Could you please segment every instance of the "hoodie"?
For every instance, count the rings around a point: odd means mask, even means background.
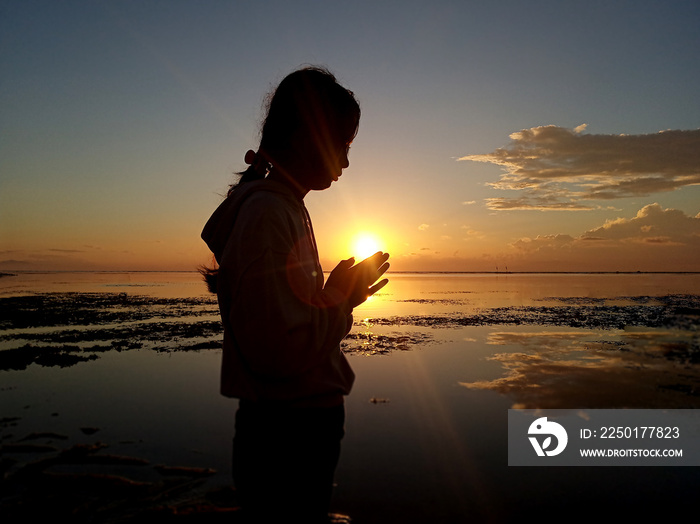
[[[224,332],[221,378],[221,393],[226,396],[255,401],[275,401],[301,406],[328,406],[341,404],[353,385],[354,374],[340,348],[340,342],[352,327],[351,309],[338,290],[323,288],[324,281],[310,219],[302,200],[283,184],[266,179],[242,184],[216,209],[203,230],[202,237],[214,254],[219,267],[217,294]]]

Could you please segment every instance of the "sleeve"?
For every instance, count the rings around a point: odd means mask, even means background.
[[[336,291],[322,289],[323,279],[316,275],[315,251],[312,260],[308,260],[308,251],[299,246],[307,239],[300,238],[292,217],[277,206],[256,206],[241,214],[227,247],[226,259],[222,261],[222,268],[227,273],[228,257],[235,260],[230,286],[225,286],[231,301],[228,321],[242,357],[253,373],[262,377],[283,378],[302,374],[339,352],[339,343],[352,327],[351,311],[346,301]]]

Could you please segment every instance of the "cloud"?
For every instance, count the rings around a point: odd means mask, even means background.
[[[11,259],[0,260],[0,268],[7,269],[15,269],[26,266],[31,264],[31,262],[27,260]]]
[[[458,159],[496,164],[506,169],[499,181],[489,185],[497,189],[520,191],[522,195],[516,198],[499,197],[487,199],[487,207],[496,210],[528,209],[545,210],[582,210],[598,208],[589,204],[581,204],[579,200],[609,200],[672,191],[688,186],[700,184],[700,130],[671,130],[642,135],[608,135],[584,134],[585,124],[572,129],[550,125],[521,130],[510,135],[511,143],[488,154],[462,156]]]
[[[581,211],[596,209],[595,206],[581,204],[577,202],[563,202],[557,201],[551,197],[546,197],[530,194],[529,196],[518,198],[489,198],[485,199],[487,208],[494,210],[536,210],[545,211],[558,210]]]
[[[429,224],[426,224],[424,223],[420,225],[419,224],[418,228],[420,231],[424,231],[428,229],[430,227]]]
[[[77,268],[90,270],[95,269],[104,269],[103,265],[98,265],[89,257],[90,253],[99,251],[99,249],[91,246],[82,246],[87,249],[63,248],[25,249],[0,251],[0,268],[10,270],[18,270],[31,268],[33,270],[72,270]]]
[[[566,234],[546,235],[539,235],[533,239],[525,237],[518,240],[511,245],[520,251],[532,252],[537,251],[571,249],[577,247],[583,248],[596,244],[605,244],[622,248],[627,244],[656,244],[660,243],[700,247],[700,215],[693,217],[687,215],[682,211],[674,209],[664,209],[658,202],[644,206],[633,218],[618,218],[606,221],[602,226],[589,230],[577,237]]]
[[[540,252],[544,250],[555,250],[568,249],[572,247],[576,241],[576,239],[569,235],[558,234],[556,235],[548,235],[538,236],[534,239],[526,238],[522,238],[512,244],[517,250],[527,252],[532,252],[536,251]]]
[[[577,237],[567,234],[539,235],[534,238],[521,238],[510,245],[517,252],[518,263],[545,269],[574,270],[597,270],[696,271],[700,269],[697,255],[700,251],[700,214],[692,217],[677,209],[665,209],[657,202],[643,207],[631,218],[621,217],[606,221],[603,225],[584,232]],[[510,265],[517,266],[514,260]]]
[[[603,226],[587,231],[582,235],[581,239],[610,240],[627,240],[643,242],[659,243],[661,238],[678,243],[698,242],[700,238],[700,214],[693,217],[687,215],[680,210],[672,209],[664,209],[657,202],[645,206],[637,212],[636,216],[630,219],[620,218],[608,221]]]
[[[624,214],[617,210],[607,210],[608,218],[570,231],[571,222],[562,223],[561,229],[552,229],[552,223],[547,223],[547,231],[534,229],[529,236],[514,236],[509,243],[501,243],[501,237],[494,238],[493,234],[471,229],[469,224],[461,225],[452,236],[454,241],[462,244],[446,246],[442,244],[425,242],[413,246],[406,254],[393,256],[392,271],[493,271],[496,266],[515,272],[638,272],[700,272],[700,213],[664,207],[657,203],[650,203]],[[440,253],[434,250],[442,246]],[[432,240],[437,242],[437,235]]]

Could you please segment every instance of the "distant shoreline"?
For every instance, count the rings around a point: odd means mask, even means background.
[[[550,275],[554,274],[569,275],[615,275],[674,274],[700,274],[700,271],[675,271],[671,270],[665,271],[436,271],[395,271],[389,270],[386,274],[403,275],[498,275]],[[0,272],[0,277],[15,276],[23,274],[69,274],[73,273],[80,274],[154,274],[171,273],[190,274],[199,272],[194,270],[19,270],[12,272]],[[325,274],[331,271],[324,271]]]
[[[700,274],[700,271],[388,271],[387,274],[477,274],[502,275],[544,274],[564,274],[568,275],[573,274],[663,274]]]

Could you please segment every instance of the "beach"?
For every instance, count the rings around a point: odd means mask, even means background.
[[[698,336],[700,309],[700,273],[612,273],[546,274],[392,273],[389,286],[355,311],[355,327],[342,345],[358,378],[346,404],[346,435],[336,476],[334,509],[358,522],[427,522],[510,521],[527,512],[568,509],[581,503],[591,512],[612,504],[641,515],[669,506],[675,511],[690,504],[699,475],[697,467],[523,468],[507,466],[507,410],[516,408],[577,410],[603,408],[693,409],[700,407],[700,346]],[[162,519],[236,519],[235,493],[230,487],[230,451],[236,402],[218,395],[221,330],[216,302],[194,273],[83,273],[19,273],[0,278],[0,394],[4,482],[2,511],[11,518],[66,514],[74,521],[109,522]]]

